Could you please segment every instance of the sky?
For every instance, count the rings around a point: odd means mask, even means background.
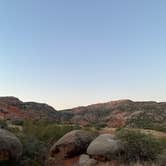
[[[104,0],[11,0],[0,0],[0,96],[15,96],[24,101],[32,101],[48,103],[58,109],[71,108],[77,106],[120,99],[147,100],[166,101],[166,12],[165,8],[166,4],[165,0]]]

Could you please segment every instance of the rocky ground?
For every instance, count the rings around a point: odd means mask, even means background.
[[[141,158],[136,161],[131,161],[128,163],[124,163],[127,161],[122,161],[122,158],[119,158],[119,155],[124,155],[125,149],[125,145],[121,138],[117,136],[118,131],[114,128],[103,128],[98,132],[94,131],[80,130],[73,130],[67,133],[58,140],[54,142],[52,142],[47,154],[45,154],[45,159],[41,164],[41,166],[164,166],[163,161],[165,165],[166,156],[164,152],[162,159],[160,163],[154,162],[150,159],[146,160],[141,160]],[[18,137],[17,137],[12,133],[4,129],[0,129],[0,144],[1,142],[0,151],[0,162],[5,161],[9,161],[13,160],[18,161],[20,160],[24,150],[21,142]],[[142,133],[148,136],[149,132],[153,138],[160,140],[160,139],[165,141],[163,149],[161,154],[165,151],[166,145],[166,133],[149,130],[132,129],[126,128],[125,131],[136,132]],[[137,140],[130,140],[132,144],[132,146],[136,144],[140,144],[142,146],[139,142],[140,138],[145,135],[140,136]],[[151,137],[148,138],[147,142],[149,145],[149,141],[151,141]],[[153,149],[149,151],[149,148],[147,154],[152,155],[148,152],[153,152]],[[25,166],[21,164],[16,166]],[[29,143],[33,145],[33,142]],[[150,146],[154,144],[154,141]],[[147,150],[145,146],[141,148],[145,148]],[[145,139],[146,142],[146,136]],[[33,165],[36,166],[36,164]]]
[[[81,131],[80,130],[76,130],[69,133],[68,133],[57,142],[55,143],[51,149],[47,162],[46,166],[128,166],[144,166],[160,165],[151,162],[147,162],[139,161],[128,163],[123,163],[119,160],[118,159],[113,157],[114,156],[121,153],[124,149],[123,142],[116,137],[115,134],[106,133],[106,131],[105,130],[105,134],[93,135],[90,136],[88,132],[82,132],[82,138],[78,137]],[[159,134],[154,131],[150,131],[158,138],[166,138],[166,134],[160,132]],[[144,133],[147,133],[147,130],[143,130]],[[88,147],[87,143],[89,143]],[[84,150],[82,149],[84,146]]]

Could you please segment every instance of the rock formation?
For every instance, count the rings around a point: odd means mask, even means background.
[[[0,129],[0,161],[10,160],[11,159],[15,159],[17,160],[22,154],[23,148],[22,150],[22,145],[18,138],[15,135],[8,131],[3,129]]]

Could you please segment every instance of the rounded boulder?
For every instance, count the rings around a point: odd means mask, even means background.
[[[107,157],[111,156],[109,155],[113,155],[119,153],[122,149],[122,145],[120,141],[115,139],[113,135],[109,134],[103,134],[99,136],[91,142],[89,146],[88,145],[87,154],[88,154],[93,157],[100,160],[100,159],[103,160],[107,159]]]
[[[94,166],[98,163],[97,162],[96,160],[91,158],[87,155],[86,154],[82,154],[79,159],[79,164],[77,165],[82,166]]]
[[[22,155],[22,151],[23,151],[22,145],[19,139],[12,133],[6,130],[2,129],[0,129],[0,161],[3,161],[12,159],[16,159],[16,160]]]
[[[62,157],[60,158],[69,158],[83,153],[87,151],[86,150],[91,141],[95,139],[97,135],[91,132],[82,130],[75,130],[66,134],[59,140],[53,145],[50,151],[51,157],[57,156],[57,155]]]

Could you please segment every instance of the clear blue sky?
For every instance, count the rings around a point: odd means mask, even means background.
[[[166,101],[166,1],[164,0],[67,0],[0,0],[0,95],[5,96],[9,95],[16,96],[23,100],[27,101],[32,100],[40,102],[46,102],[58,109],[68,108],[80,105],[86,105],[91,103],[102,102],[111,100],[129,98],[135,100],[151,100]]]

